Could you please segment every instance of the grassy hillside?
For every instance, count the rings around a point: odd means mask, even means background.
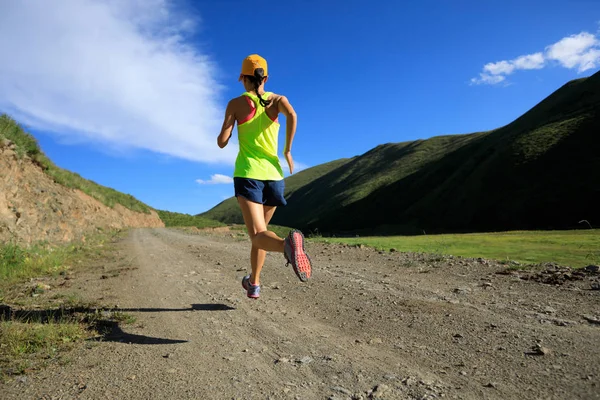
[[[426,233],[576,228],[581,220],[587,220],[596,225],[600,224],[600,208],[596,206],[600,193],[600,72],[591,77],[569,82],[531,110],[510,124],[494,131],[462,135],[441,136],[412,142],[382,145],[323,174],[286,195],[289,205],[278,210],[272,223],[323,232],[348,233],[407,234]]]
[[[348,163],[351,159],[341,159],[316,166],[299,172],[285,179],[286,186],[285,193],[286,199],[296,192],[296,191],[331,171],[342,167]],[[200,215],[200,216],[211,219],[220,221],[229,224],[244,224],[243,218],[236,199],[233,197],[222,202],[210,210]],[[282,207],[277,211],[278,213],[287,207]]]
[[[225,224],[218,221],[200,216],[160,210],[157,210],[158,215],[165,224],[166,227],[185,227],[208,228],[223,226],[227,226]]]
[[[49,159],[42,152],[35,138],[23,130],[21,126],[8,116],[4,114],[0,116],[0,140],[5,139],[11,140],[16,146],[16,151],[19,156],[28,156],[42,168],[46,174],[53,178],[55,182],[67,187],[80,190],[110,207],[114,207],[115,204],[119,204],[131,210],[146,213],[150,213],[150,207],[136,199],[132,196],[98,184],[92,181],[83,178],[78,174],[59,168]]]

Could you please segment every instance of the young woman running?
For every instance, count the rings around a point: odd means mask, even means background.
[[[304,248],[304,236],[299,230],[292,230],[284,240],[268,229],[268,225],[278,206],[285,206],[284,191],[284,177],[277,153],[279,128],[278,117],[280,112],[286,117],[286,139],[284,154],[291,173],[293,173],[294,165],[291,151],[297,123],[296,113],[286,97],[265,91],[264,86],[268,79],[267,61],[258,55],[254,54],[244,59],[239,79],[243,84],[246,92],[228,102],[223,125],[217,141],[220,148],[224,148],[228,144],[236,121],[238,128],[239,152],[235,163],[234,178],[234,190],[252,243],[251,256],[251,274],[242,278],[242,285],[250,298],[258,298],[260,294],[260,273],[264,264],[267,251],[282,253],[301,281],[307,281],[312,275],[311,261]]]

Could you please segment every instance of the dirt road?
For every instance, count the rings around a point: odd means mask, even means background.
[[[313,279],[305,285],[299,282],[291,269],[284,268],[281,254],[269,254],[262,277],[263,289],[259,301],[246,298],[239,281],[245,273],[250,243],[227,234],[194,234],[165,229],[137,229],[118,245],[120,257],[88,276],[79,278],[79,290],[91,299],[119,309],[137,318],[134,324],[122,324],[103,340],[73,351],[71,363],[55,366],[0,387],[2,399],[434,399],[438,398],[483,399],[600,399],[600,326],[592,321],[600,314],[600,291],[590,289],[589,278],[554,286],[523,280],[513,274],[497,274],[507,266],[481,260],[468,260],[309,243],[306,247],[316,266]],[[107,271],[121,270],[112,278]]]

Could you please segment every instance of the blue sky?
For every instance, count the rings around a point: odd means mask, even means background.
[[[226,102],[243,91],[237,79],[243,57],[258,52],[269,61],[270,80],[266,89],[287,95],[299,115],[299,124],[292,155],[305,168],[339,158],[357,156],[382,143],[407,141],[441,135],[489,130],[507,124],[569,80],[594,74],[600,66],[600,1],[425,1],[408,3],[395,1],[317,0],[279,2],[257,7],[241,1],[93,0],[21,1],[0,0],[0,111],[12,115],[38,139],[45,153],[58,165],[106,186],[131,194],[155,208],[195,214],[203,212],[234,193],[230,178],[237,144],[235,140],[223,151],[216,144]],[[282,124],[280,150],[285,138]]]

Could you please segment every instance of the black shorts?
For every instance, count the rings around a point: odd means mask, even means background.
[[[234,177],[235,197],[241,196],[250,201],[268,206],[285,206],[287,203],[284,197],[284,193],[285,185],[284,180],[270,181],[265,181],[246,178]]]

